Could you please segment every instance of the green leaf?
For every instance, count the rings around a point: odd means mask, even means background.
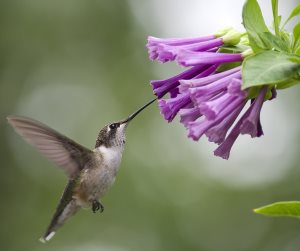
[[[289,201],[285,202],[279,202],[268,205],[255,209],[254,210],[255,213],[264,214],[264,215],[273,216],[286,216],[300,218],[300,201]]]
[[[276,89],[284,89],[289,88],[295,85],[300,84],[300,79],[294,78],[290,79],[287,79],[289,80],[283,81],[279,86],[278,85]]]
[[[258,33],[260,33],[269,32],[269,31],[264,21],[260,7],[256,0],[246,0],[246,1],[243,7],[243,14],[242,12],[243,20],[243,24],[248,33],[250,45],[255,53],[264,50],[269,49],[267,45],[262,40],[259,36]]]
[[[294,51],[297,55],[298,54],[297,51],[298,50],[299,52],[300,48],[300,22],[296,25],[295,26],[293,30],[294,43],[293,46],[293,53]]]
[[[279,35],[279,27],[280,17],[278,15],[278,0],[272,0],[272,6],[273,18],[275,33],[277,35]]]
[[[295,50],[295,54],[300,56],[300,43],[298,43],[298,45]]]
[[[300,70],[300,64],[291,60],[293,59],[297,61],[300,57],[281,52],[271,51],[266,51],[257,54],[253,56],[247,57],[244,61],[242,67],[242,71],[243,83],[242,88],[245,89],[250,87],[271,84],[275,84],[279,85],[284,82],[297,76]]]
[[[293,50],[293,44],[294,40],[292,34],[288,32],[283,31],[285,30],[280,30],[280,39],[288,46],[289,50],[289,52],[292,52]]]
[[[283,40],[279,37],[274,35],[270,32],[263,32],[265,33],[260,33],[258,34],[259,36],[270,49],[274,49],[278,51],[287,52],[289,52],[289,44],[285,41]]]
[[[293,30],[293,36],[295,40],[295,41],[300,40],[300,22],[297,24],[296,24]]]
[[[300,64],[300,57],[295,55],[291,55],[290,60],[290,61],[295,63]]]
[[[298,15],[300,15],[300,4],[298,4],[293,10],[288,18],[285,22],[282,27],[286,27],[284,26],[294,17]]]

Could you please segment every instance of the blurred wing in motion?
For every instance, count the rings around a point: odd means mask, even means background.
[[[38,121],[28,118],[20,116],[7,116],[8,123],[12,125],[18,134],[19,134],[30,144],[34,146],[37,150],[64,170],[70,178],[74,178],[80,170],[84,169],[84,164],[86,159],[92,151],[79,144],[65,136],[52,129]]]

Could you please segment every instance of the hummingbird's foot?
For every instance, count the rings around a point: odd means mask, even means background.
[[[101,213],[104,211],[104,207],[98,200],[94,200],[92,203],[92,210],[95,214],[96,212],[96,211],[100,210],[100,214]]]

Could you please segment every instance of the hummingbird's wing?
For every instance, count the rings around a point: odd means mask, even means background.
[[[37,150],[64,170],[70,178],[75,178],[79,171],[83,169],[85,161],[92,152],[92,151],[79,144],[38,121],[28,118],[20,116],[8,116],[7,119],[9,123],[13,126],[17,133],[21,135],[27,142],[34,146]]]

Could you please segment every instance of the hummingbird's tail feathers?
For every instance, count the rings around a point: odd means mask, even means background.
[[[54,236],[56,232],[52,231],[54,232],[50,232],[47,236],[44,236],[39,239],[41,241],[39,242],[45,243],[50,240],[51,240],[53,236]]]
[[[77,181],[75,180],[70,180],[65,188],[62,196],[54,214],[50,223],[45,233],[41,239],[40,240],[40,241],[45,242],[50,240],[54,235],[57,229],[64,224],[64,223],[68,218],[76,213],[80,208],[76,202],[72,197],[73,195],[75,185],[76,187]]]
[[[75,200],[71,200],[64,208],[61,208],[61,205],[59,205],[52,219],[50,224],[47,229],[46,233],[40,238],[40,241],[44,243],[50,240],[55,234],[57,229],[63,225],[68,218],[69,218],[77,212],[79,211],[80,207],[76,202]]]

